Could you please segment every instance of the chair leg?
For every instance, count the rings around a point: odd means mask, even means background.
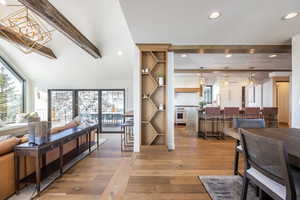
[[[246,173],[243,180],[243,187],[241,196],[241,200],[246,200],[247,198],[248,188],[249,182],[249,178],[248,180]]]
[[[238,144],[239,146],[239,142],[237,141],[235,150],[235,154],[234,167],[234,175],[238,175],[238,171],[239,161],[239,151],[237,149]]]

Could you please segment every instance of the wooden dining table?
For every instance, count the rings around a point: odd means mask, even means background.
[[[300,168],[300,129],[292,128],[264,128],[260,129],[242,129],[248,133],[255,134],[283,141],[286,147],[286,150],[288,154],[289,158],[289,163],[295,166]],[[226,135],[233,138],[239,143],[240,139],[240,134],[238,129],[232,128],[225,128],[224,131],[225,135]]]

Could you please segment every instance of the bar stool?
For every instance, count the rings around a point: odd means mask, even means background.
[[[264,107],[262,111],[262,116],[266,123],[266,127],[269,128],[278,128],[278,108],[274,107]]]
[[[121,133],[121,151],[126,152],[132,152],[133,150],[133,120],[129,120],[124,123],[121,124],[121,126],[124,130],[124,133]]]
[[[216,137],[221,138],[222,134],[220,130],[220,124],[221,112],[219,107],[206,107],[204,111],[204,113],[202,117],[202,120],[200,120],[201,124],[200,125],[201,129],[199,133],[199,136],[201,136],[205,139],[208,137]]]
[[[246,107],[245,109],[244,118],[249,119],[256,119],[261,118],[260,113],[260,108],[258,107]]]
[[[239,116],[239,107],[224,107],[223,120],[223,128],[232,128],[233,123],[233,119],[238,118]]]

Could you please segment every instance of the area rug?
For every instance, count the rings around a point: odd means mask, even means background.
[[[30,184],[24,188],[21,190],[20,190],[18,195],[14,195],[7,200],[30,200],[34,198],[37,195],[35,187],[35,184]],[[60,173],[59,170],[57,170],[41,182],[41,191],[45,190],[48,187],[57,179],[60,177]],[[75,158],[70,162],[64,166],[64,172],[68,170],[72,167],[77,163],[89,155],[89,151],[87,150]],[[105,138],[100,138],[99,141],[99,145],[101,146],[108,140]],[[97,145],[95,145],[90,149],[93,151],[97,149]]]
[[[243,181],[242,177],[238,176],[198,176],[200,180],[209,194],[212,199],[213,200],[240,200],[243,186]],[[252,200],[258,200],[258,198],[256,195],[256,191],[254,187],[250,185],[249,184],[248,190],[248,194],[247,199]]]

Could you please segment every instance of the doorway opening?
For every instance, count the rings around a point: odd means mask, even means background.
[[[278,109],[278,119],[279,123],[283,126],[289,126],[290,122],[290,98],[289,100],[290,94],[290,83],[287,81],[277,81],[276,84],[276,106]]]

